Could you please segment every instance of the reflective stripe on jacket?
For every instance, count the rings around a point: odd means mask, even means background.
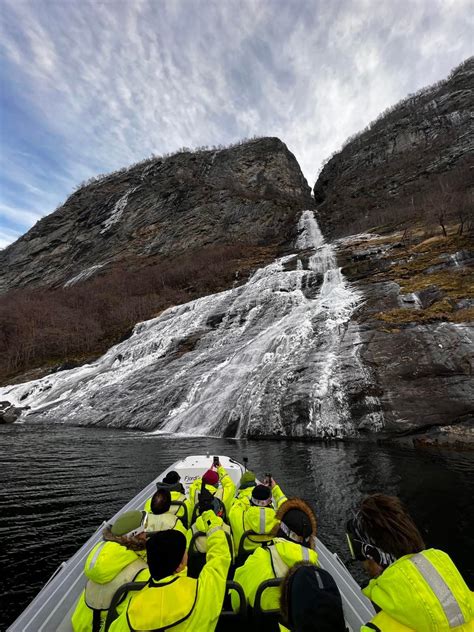
[[[271,507],[259,507],[251,505],[244,501],[235,500],[229,515],[229,520],[232,530],[235,554],[239,552],[239,546],[243,536],[246,531],[252,531],[257,534],[269,534],[277,523],[275,510]],[[262,542],[268,542],[272,537],[259,535],[248,535],[243,542],[244,551],[252,551],[259,547]]]
[[[298,562],[307,560],[316,565],[318,558],[317,553],[313,550],[283,538],[275,538],[273,546],[256,549],[248,558],[243,566],[236,569],[234,577],[235,581],[241,584],[248,602],[253,607],[257,590],[261,582],[278,577],[283,577],[289,568]],[[261,603],[263,609],[279,608],[279,587],[273,587],[264,591]],[[233,590],[231,594],[233,610],[238,608],[238,600]]]
[[[417,554],[404,556],[391,565],[378,577],[371,580],[363,593],[382,610],[362,630],[379,629],[383,632],[421,631],[428,632],[474,632],[474,598],[459,572],[450,558],[446,553],[435,549],[429,549]]]
[[[219,526],[208,532],[208,550],[205,563],[198,580],[179,575],[170,576],[147,586],[133,596],[126,612],[113,622],[109,632],[129,632],[133,630],[153,630],[171,626],[172,632],[210,632],[214,630],[223,605],[227,574],[231,559],[223,529]],[[185,616],[187,617],[175,625],[174,624]]]

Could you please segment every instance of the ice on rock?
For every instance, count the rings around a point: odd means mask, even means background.
[[[268,435],[308,435],[316,437],[343,437],[356,433],[351,415],[346,373],[341,365],[347,361],[347,343],[344,339],[351,316],[360,299],[344,278],[337,264],[333,246],[325,242],[312,211],[304,211],[299,222],[295,254],[282,258],[259,270],[242,286],[168,309],[157,318],[137,325],[129,339],[115,346],[93,364],[48,376],[38,381],[0,389],[0,398],[30,407],[33,418],[54,420],[70,423],[142,428],[162,433],[225,436]],[[303,250],[309,259],[305,270],[299,258],[294,270],[285,270],[285,263]],[[379,403],[367,401],[375,426],[380,426]],[[354,349],[351,353],[362,383],[369,380]],[[308,297],[304,290],[308,285],[317,289]],[[192,350],[184,343],[192,338]]]

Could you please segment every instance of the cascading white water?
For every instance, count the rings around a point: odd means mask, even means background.
[[[304,211],[299,222],[295,254],[284,257],[259,270],[242,286],[169,309],[157,318],[137,325],[131,338],[113,348],[94,364],[53,375],[24,385],[0,389],[0,398],[31,407],[37,417],[76,423],[137,427],[175,434],[242,436],[250,435],[345,436],[356,433],[351,412],[352,387],[347,384],[351,371],[359,373],[357,380],[361,393],[369,379],[346,335],[350,317],[360,298],[346,281],[337,265],[333,247],[325,242],[312,211]],[[379,404],[366,398],[366,415],[374,427],[380,426]],[[191,340],[197,346],[191,351],[181,352],[181,344]]]

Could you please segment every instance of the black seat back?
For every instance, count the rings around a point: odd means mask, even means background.
[[[273,536],[269,534],[264,534],[258,533],[252,530],[247,530],[242,534],[239,544],[237,554],[235,562],[235,566],[239,566],[243,565],[248,557],[252,554],[255,549],[251,551],[245,550],[245,541],[248,540],[252,542],[253,544],[257,544],[254,540],[250,539],[253,537],[259,537],[263,538],[266,537],[269,539],[263,539],[259,541],[258,546],[269,546],[273,541]]]
[[[223,607],[216,628],[216,632],[241,632],[247,620],[247,607],[246,598],[242,586],[237,582],[228,580],[226,583],[226,590]],[[232,608],[230,595],[231,591],[235,591],[239,597],[239,609],[234,612]]]
[[[128,592],[135,591],[139,591],[149,583],[145,581],[139,581],[137,582],[129,582],[119,587],[115,593],[112,599],[111,604],[108,611],[104,629],[104,632],[108,632],[109,628],[112,623],[117,617],[117,607],[125,598]]]
[[[206,554],[197,550],[196,545],[196,540],[201,537],[207,538],[206,533],[198,531],[193,534],[188,549],[188,576],[190,577],[197,578],[206,562]],[[231,556],[231,560],[233,560],[233,545],[231,535],[224,531]]]
[[[279,632],[280,611],[279,608],[268,610],[262,609],[261,603],[263,592],[269,588],[280,586],[283,578],[275,578],[265,581],[260,584],[257,590],[254,603],[252,617],[254,624],[254,629],[260,632]]]

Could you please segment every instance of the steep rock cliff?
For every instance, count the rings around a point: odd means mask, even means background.
[[[446,80],[412,95],[384,113],[364,131],[357,135],[329,160],[322,170],[314,187],[314,195],[321,229],[329,237],[347,235],[381,225],[394,225],[401,219],[416,218],[430,212],[441,196],[452,191],[457,194],[463,193],[472,183],[474,139],[474,56],[456,68]]]
[[[262,138],[225,149],[193,152],[184,151],[164,159],[152,159],[84,186],[71,195],[61,207],[40,221],[20,239],[0,253],[0,292],[19,287],[49,286],[76,282],[103,271],[114,262],[133,259],[139,262],[157,255],[174,255],[183,251],[196,250],[210,244],[233,243],[243,241],[248,244],[284,244],[294,227],[297,213],[311,204],[310,190],[294,156],[278,138]]]

